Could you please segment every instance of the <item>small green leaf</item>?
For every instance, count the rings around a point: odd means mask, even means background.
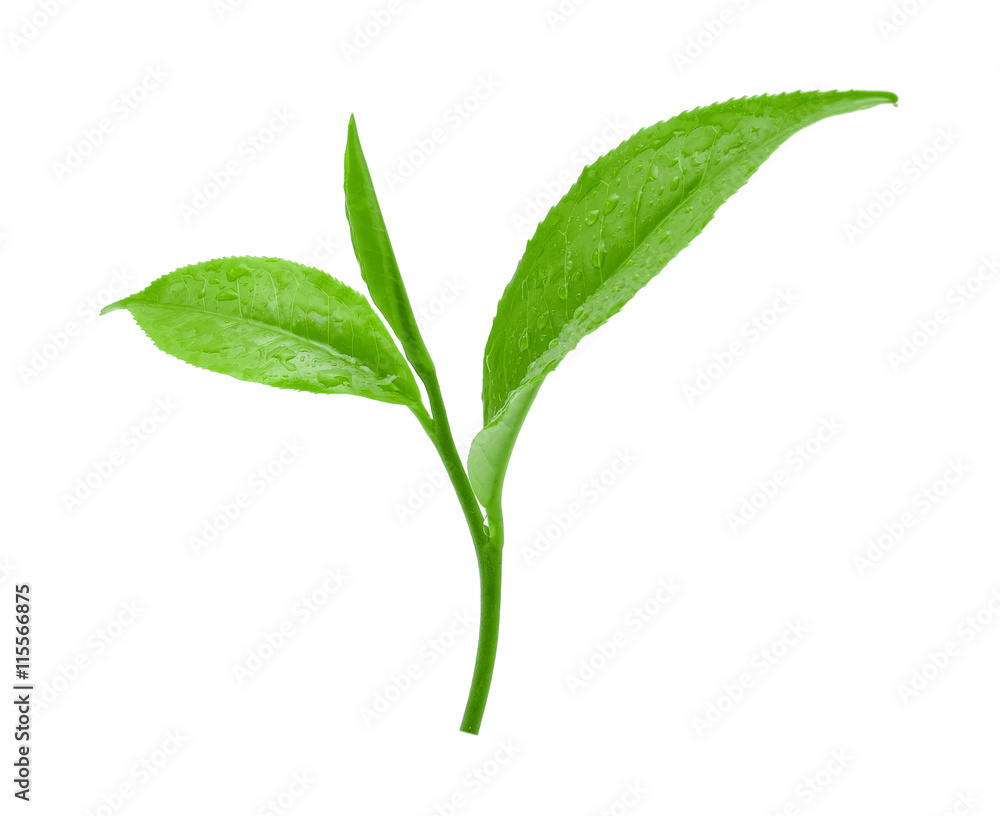
[[[158,348],[190,364],[247,381],[317,393],[346,393],[413,407],[422,403],[411,372],[387,330],[364,296],[319,270],[277,258],[230,257],[184,267],[160,277],[143,290],[106,307],[101,313],[127,308]]]
[[[737,191],[781,143],[798,131],[827,117],[897,101],[892,93],[855,91],[798,93],[746,98],[700,108],[642,130],[584,170],[578,181],[541,221],[500,301],[485,351],[483,397],[485,426],[472,443],[468,470],[474,491],[487,510],[499,510],[502,483],[514,442],[541,382],[582,338],[606,322],[706,226],[718,208]]]
[[[345,153],[345,178],[344,182],[347,218],[349,223],[352,242],[362,275],[373,301],[401,342],[406,357],[424,380],[435,370],[419,330],[390,241],[366,160],[363,153],[353,114],[349,122],[347,146]]]

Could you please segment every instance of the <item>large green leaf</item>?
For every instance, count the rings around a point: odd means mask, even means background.
[[[349,223],[352,242],[362,275],[373,301],[401,342],[404,352],[416,371],[424,378],[435,369],[421,336],[400,272],[391,244],[366,160],[361,146],[353,114],[349,122],[347,146],[345,153],[345,175],[344,182],[347,218]]]
[[[243,380],[316,393],[346,393],[413,407],[422,402],[411,372],[387,330],[364,296],[319,270],[277,258],[230,257],[184,267],[160,277],[143,290],[106,307],[102,313],[127,308],[158,348],[191,364]]]
[[[475,493],[488,510],[498,511],[503,479],[517,433],[543,379],[583,337],[607,321],[704,228],[719,207],[736,192],[779,145],[797,131],[824,118],[897,100],[892,93],[855,91],[798,93],[740,99],[696,109],[640,131],[584,170],[580,178],[540,223],[501,299],[486,348],[484,366],[484,427],[474,440],[469,457],[470,476]]]

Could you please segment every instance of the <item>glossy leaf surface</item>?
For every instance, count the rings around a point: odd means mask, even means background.
[[[485,352],[483,393],[484,427],[472,443],[468,470],[475,493],[488,510],[498,511],[503,480],[515,439],[541,382],[579,341],[614,315],[709,223],[717,209],[736,192],[783,141],[802,128],[831,116],[897,101],[891,93],[855,91],[798,93],[737,99],[688,112],[640,131],[584,170],[578,181],[541,221],[500,301]]]
[[[421,337],[393,250],[365,157],[362,150],[354,117],[349,122],[347,145],[345,155],[345,187],[346,209],[352,242],[362,275],[374,303],[401,342],[406,356],[421,376],[433,370],[432,361]]]
[[[158,278],[145,289],[106,307],[102,313],[126,308],[160,350],[194,365],[246,381],[317,393],[346,393],[404,405],[420,405],[420,395],[410,370],[385,327],[364,296],[321,271],[277,258],[230,257],[184,267]]]

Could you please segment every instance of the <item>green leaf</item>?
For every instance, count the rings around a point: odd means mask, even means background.
[[[349,122],[347,146],[345,153],[345,177],[344,182],[347,218],[349,223],[352,242],[362,275],[374,303],[399,339],[407,358],[423,379],[434,372],[434,366],[421,336],[395,257],[359,138],[353,114]]]
[[[798,93],[740,99],[700,108],[642,130],[585,169],[577,182],[540,223],[500,301],[485,351],[483,396],[485,425],[472,444],[468,468],[473,488],[487,510],[498,511],[503,479],[518,431],[542,381],[583,337],[605,323],[706,226],[718,208],[749,179],[766,158],[793,133],[827,117],[897,101],[892,93],[855,91]]]
[[[411,372],[387,330],[364,296],[319,270],[277,258],[230,257],[184,267],[160,277],[143,290],[106,307],[101,314],[127,308],[158,348],[191,364],[246,381],[317,393],[346,393],[413,407],[422,403]]]

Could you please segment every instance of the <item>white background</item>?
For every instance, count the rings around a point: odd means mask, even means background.
[[[344,50],[387,3],[266,2],[64,3],[14,1],[2,11],[2,241],[5,398],[2,683],[12,682],[13,584],[30,582],[34,599],[34,810],[46,814],[259,814],[269,802],[290,813],[435,814],[459,793],[462,814],[735,813],[949,813],[1000,812],[1000,622],[987,606],[1000,584],[996,505],[1000,476],[996,359],[1000,281],[972,280],[997,247],[997,7],[989,2],[908,4],[894,19],[890,2],[580,2],[490,4],[402,0],[367,46]],[[668,269],[549,378],[521,434],[505,488],[507,539],[501,643],[491,698],[479,738],[458,732],[475,653],[475,633],[448,634],[454,622],[479,606],[475,560],[461,513],[428,441],[406,409],[350,397],[321,397],[266,388],[195,369],[157,351],[123,311],[94,321],[92,305],[133,290],[177,266],[233,253],[306,259],[361,288],[343,213],[342,154],[349,114],[355,113],[400,264],[439,371],[458,438],[479,429],[481,356],[496,305],[549,194],[562,192],[590,158],[640,128],[694,106],[748,94],[820,88],[893,90],[901,103],[827,120],[791,138]],[[195,555],[190,542],[243,490],[252,500],[212,545]],[[580,690],[566,681],[619,629],[628,641]],[[744,526],[726,521],[779,468],[789,480]],[[625,615],[654,597],[660,579],[674,579],[681,591],[637,632]],[[858,566],[872,539],[908,511],[914,522],[871,567]],[[745,350],[696,400],[684,393],[733,340]],[[247,481],[293,440],[304,449],[260,494]],[[362,713],[414,662],[421,675],[372,723]],[[295,632],[242,684],[235,671],[285,623]],[[947,319],[912,359],[894,366],[890,356],[938,311]],[[781,291],[795,301],[756,343],[743,330]],[[900,693],[906,683],[952,640],[958,651],[918,695]],[[194,217],[182,212],[232,160],[240,173]],[[798,470],[786,456],[830,421],[841,428]],[[808,630],[764,675],[761,661],[790,624]],[[929,507],[913,498],[942,478],[952,461],[963,471]],[[13,712],[6,707],[0,753],[11,776]],[[66,502],[87,475],[100,484],[79,507]],[[121,103],[148,74],[151,87],[133,110]],[[321,590],[331,568],[349,577],[332,597]],[[550,527],[576,501],[584,510],[564,531]],[[325,601],[305,621],[295,605],[312,593]],[[418,165],[401,184],[390,176],[414,151]],[[87,134],[107,117],[111,130],[89,151]],[[753,682],[733,705],[725,699],[745,672]],[[418,151],[435,127],[445,133],[428,158]],[[636,460],[618,475],[607,474],[621,451]],[[171,757],[156,753],[174,734],[183,744]],[[20,808],[5,780],[2,812]],[[878,216],[849,236],[862,208]],[[276,109],[292,121],[267,134]],[[610,483],[594,502],[589,481]],[[982,610],[981,632],[962,624]],[[494,774],[478,788],[467,773]]]

